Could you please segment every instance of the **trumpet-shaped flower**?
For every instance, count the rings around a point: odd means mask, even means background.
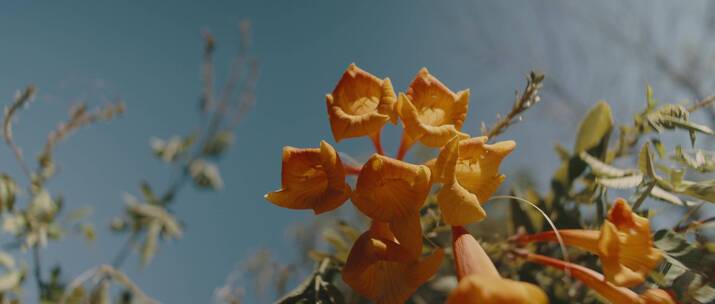
[[[613,303],[626,304],[674,304],[676,303],[668,293],[660,289],[649,289],[640,295],[625,287],[618,286],[604,278],[604,276],[597,272],[580,265],[570,263],[537,254],[525,253],[520,254],[529,261],[553,267],[564,270],[590,288],[594,290],[602,296]]]
[[[503,303],[508,304],[537,303],[549,303],[546,295],[539,287],[528,283],[502,278],[489,258],[475,238],[460,226],[453,226],[453,247],[455,262],[459,284],[450,294],[447,301],[448,304],[474,303]]]
[[[357,239],[352,248],[342,272],[343,280],[358,293],[378,303],[404,303],[415,290],[435,274],[443,259],[444,254],[441,248],[428,256],[420,258],[415,258],[397,241],[387,225],[383,223],[373,222],[371,228]]]
[[[381,79],[359,68],[355,64],[351,64],[346,70],[332,93],[326,96],[327,110],[333,135],[337,142],[343,139],[368,135],[376,136],[387,121],[391,121],[396,124],[397,116],[394,110],[396,99],[393,87],[389,78]]]
[[[559,230],[559,233],[566,244],[578,247],[593,253],[599,255],[606,279],[614,284],[619,286],[632,287],[642,283],[649,272],[657,266],[662,257],[662,252],[653,246],[648,220],[634,213],[626,201],[619,198],[615,202],[608,215],[608,219],[603,224],[600,231],[594,230],[577,230],[573,229]],[[556,234],[552,231],[519,237],[518,241],[523,243],[537,241],[557,241]]]
[[[408,88],[407,94],[400,93],[397,106],[397,112],[403,122],[406,134],[414,141],[419,141],[430,147],[441,147],[455,136],[468,137],[465,133],[460,132],[463,123],[467,115],[469,99],[469,90],[464,90],[457,93],[453,92],[428,72],[427,68],[422,68]]]
[[[352,195],[352,200],[355,206],[363,213],[375,221],[388,222],[397,239],[414,257],[420,254],[422,246],[422,235],[419,217],[419,210],[428,195],[431,185],[429,167],[422,165],[415,165],[377,154],[374,154],[363,166],[357,180],[356,188]]]
[[[345,202],[350,196],[351,191],[350,187],[345,181],[345,171],[339,156],[334,148],[325,141],[321,141],[320,148],[301,149],[292,147],[284,147],[283,152],[281,189],[277,191],[266,194],[265,199],[279,206],[292,209],[312,209],[318,214],[335,209]]]
[[[549,303],[546,294],[537,286],[529,283],[501,278],[489,278],[476,275],[472,275],[461,280],[456,288],[451,292],[446,303],[449,304],[482,303],[517,304],[534,304]]]
[[[490,198],[506,177],[498,172],[501,161],[516,147],[515,141],[504,141],[493,144],[486,144],[487,137],[479,137],[463,140],[455,136],[442,150],[436,160],[429,162],[434,172],[434,180],[444,184],[438,195],[437,199],[444,221],[451,225],[464,225],[478,221],[484,218],[486,214],[481,205]]]

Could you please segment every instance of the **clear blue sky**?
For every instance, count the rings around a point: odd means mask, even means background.
[[[199,93],[200,31],[208,28],[218,40],[217,67],[221,79],[236,44],[238,20],[248,18],[253,22],[254,53],[262,62],[257,105],[238,128],[236,145],[221,165],[226,188],[218,193],[182,192],[175,211],[185,224],[185,236],[178,242],[163,243],[156,260],[142,271],[133,257],[124,269],[150,294],[166,303],[205,303],[236,263],[260,247],[274,250],[281,259],[290,260],[295,250],[285,236],[285,229],[291,223],[311,221],[311,213],[280,209],[262,200],[263,194],[279,187],[281,146],[287,145],[303,147],[317,146],[321,139],[332,141],[324,104],[324,94],[330,92],[344,69],[351,61],[380,77],[390,76],[397,90],[403,90],[423,65],[454,90],[472,89],[472,101],[465,131],[476,135],[481,121],[492,122],[497,111],[507,112],[516,89],[522,89],[524,76],[532,67],[554,73],[576,92],[576,100],[549,103],[527,115],[525,122],[515,126],[507,136],[518,140],[518,149],[504,169],[509,173],[526,166],[537,172],[553,172],[558,161],[551,148],[558,140],[570,146],[578,115],[599,97],[615,101],[617,119],[628,119],[641,105],[643,84],[657,80],[643,79],[632,71],[639,66],[613,54],[614,50],[583,36],[586,27],[560,6],[544,9],[539,4],[446,6],[428,1],[355,1],[340,3],[336,1],[200,1],[145,2],[87,1],[83,3],[4,3],[0,9],[0,98],[7,104],[16,90],[31,82],[39,86],[38,100],[22,113],[14,133],[30,158],[36,154],[55,123],[65,118],[67,107],[79,99],[96,106],[121,96],[129,107],[127,113],[116,121],[82,130],[59,148],[57,161],[61,167],[59,175],[50,185],[51,192],[63,194],[69,207],[95,206],[94,224],[99,228],[99,240],[89,246],[76,237],[49,246],[43,253],[46,265],[62,261],[69,278],[90,267],[108,262],[124,238],[111,235],[105,228],[110,218],[123,212],[122,192],[136,193],[138,181],[145,179],[160,187],[168,182],[169,168],[152,158],[147,144],[150,137],[187,133],[197,121],[196,104]],[[353,140],[338,144],[336,148],[364,160],[371,150],[368,140]],[[0,170],[22,178],[9,150],[0,149]],[[396,150],[398,134],[394,127],[384,136],[387,150]],[[617,72],[630,87],[612,81]]]

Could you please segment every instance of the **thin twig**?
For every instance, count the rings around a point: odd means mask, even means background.
[[[139,232],[133,231],[122,246],[119,252],[115,256],[112,260],[112,264],[111,265],[115,268],[120,269],[123,264],[134,246],[137,242],[140,236]]]
[[[538,94],[544,79],[544,74],[533,71],[529,73],[524,91],[521,95],[517,92],[517,96],[510,112],[506,116],[502,117],[498,116],[498,121],[487,130],[486,125],[482,124],[482,135],[487,136],[490,141],[495,137],[501,134],[511,125],[520,119],[521,114],[540,101]]]
[[[43,282],[42,276],[42,272],[41,259],[38,244],[35,244],[32,248],[34,274],[38,290],[38,298],[41,299],[43,298],[44,288],[45,286]]]
[[[32,175],[30,169],[24,162],[21,149],[14,143],[12,135],[12,119],[17,111],[30,102],[31,102],[35,93],[35,89],[34,85],[29,85],[20,93],[16,97],[13,103],[9,107],[5,108],[3,123],[3,137],[6,143],[14,153],[14,155],[24,174],[32,181]]]
[[[711,95],[687,107],[688,112],[694,112],[698,110],[712,106],[715,102],[715,95]]]

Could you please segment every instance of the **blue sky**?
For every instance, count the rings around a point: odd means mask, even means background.
[[[62,171],[49,187],[53,193],[62,193],[70,207],[95,206],[93,221],[100,231],[99,240],[89,246],[77,237],[49,246],[43,253],[46,265],[62,261],[68,278],[101,263],[108,263],[123,239],[106,232],[108,219],[123,212],[122,192],[136,193],[139,180],[146,180],[160,187],[168,182],[169,168],[151,157],[148,139],[186,133],[198,122],[196,107],[200,86],[201,29],[209,29],[218,40],[217,71],[221,80],[237,43],[237,24],[244,17],[253,23],[253,52],[262,63],[256,106],[239,127],[234,147],[221,164],[226,189],[217,193],[183,191],[175,210],[186,226],[183,240],[163,244],[154,263],[141,270],[133,257],[124,269],[151,295],[167,303],[206,303],[236,263],[260,248],[272,249],[280,259],[291,260],[295,249],[284,233],[289,224],[311,221],[311,213],[280,209],[262,200],[263,194],[279,187],[281,147],[287,145],[302,147],[317,146],[322,139],[332,141],[324,104],[324,94],[330,92],[347,65],[352,62],[381,77],[390,76],[397,90],[403,90],[423,65],[454,90],[472,89],[470,112],[464,130],[476,135],[481,121],[493,122],[496,113],[508,111],[516,89],[522,89],[524,76],[532,67],[555,73],[577,92],[575,100],[542,105],[506,134],[520,145],[505,169],[509,173],[527,167],[536,172],[552,172],[558,163],[551,144],[561,141],[570,146],[579,113],[599,98],[614,100],[617,119],[625,120],[640,109],[644,84],[658,81],[633,72],[639,68],[588,36],[587,26],[577,21],[563,5],[542,9],[539,3],[444,6],[431,1],[354,2],[321,1],[311,2],[285,1],[139,2],[95,1],[72,5],[56,2],[15,2],[3,4],[0,13],[0,97],[8,103],[15,91],[32,82],[40,89],[36,102],[23,112],[14,132],[29,158],[39,151],[48,131],[66,116],[66,108],[80,99],[97,106],[121,96],[129,111],[116,121],[82,130],[59,148],[57,159]],[[335,145],[338,149],[364,161],[372,151],[368,141],[358,138]],[[0,149],[0,169],[22,180],[9,149]],[[385,149],[396,150],[399,132],[393,127],[384,134]],[[614,73],[624,80],[613,84]],[[666,97],[681,98],[677,93]]]

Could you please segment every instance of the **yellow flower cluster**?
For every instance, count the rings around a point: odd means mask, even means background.
[[[370,228],[359,237],[352,248],[343,269],[343,280],[358,293],[379,303],[401,303],[436,272],[442,261],[444,253],[440,248],[423,255],[422,232],[419,213],[434,183],[443,185],[437,197],[444,222],[456,226],[472,223],[482,219],[487,215],[481,206],[494,193],[506,177],[498,172],[500,163],[516,146],[514,140],[488,144],[486,136],[472,138],[461,130],[467,116],[469,101],[469,89],[454,93],[424,68],[419,71],[405,93],[396,94],[389,78],[381,79],[351,64],[346,70],[331,94],[326,95],[326,105],[332,133],[336,142],[349,138],[367,136],[373,141],[376,153],[359,168],[344,165],[335,149],[325,141],[321,141],[320,148],[304,148],[284,147],[283,154],[281,189],[267,194],[265,198],[278,206],[294,209],[311,209],[317,214],[336,209],[350,198],[356,208],[372,220]],[[380,139],[382,128],[389,122],[396,125],[398,120],[402,122],[403,136],[399,151],[394,158],[384,155]],[[412,164],[402,160],[410,147],[417,142],[441,150],[438,157],[424,164]],[[346,175],[358,175],[354,189],[346,181]]]

